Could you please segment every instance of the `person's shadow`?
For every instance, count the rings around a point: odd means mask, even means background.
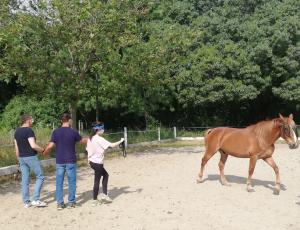
[[[131,191],[129,186],[124,186],[126,187],[119,187],[121,188],[115,187],[113,188],[108,190],[109,196],[112,199],[114,199],[119,196],[123,194],[134,193],[139,193],[143,190],[142,189],[138,189]],[[76,199],[76,204],[80,206],[87,202],[87,201],[92,200],[93,194],[93,190],[90,190],[77,194]],[[55,191],[45,191],[43,192],[47,194],[42,196],[41,200],[45,201],[49,204],[55,202],[56,202],[55,195]],[[66,194],[68,194],[68,188],[64,188],[63,192],[64,196]],[[99,190],[99,196],[101,191],[101,186]]]
[[[55,191],[50,191],[44,190],[41,195],[41,200],[46,202],[48,204],[56,202],[56,191],[54,190]],[[68,187],[67,187],[63,189],[63,194],[65,194],[63,195],[68,194]],[[47,193],[46,194],[46,195],[43,194]]]
[[[295,203],[298,205],[300,205],[300,201],[299,201]],[[297,197],[300,198],[300,196]]]
[[[115,187],[113,188],[108,190],[108,194],[110,198],[114,200],[117,197],[124,194],[133,193],[139,193],[143,190],[141,189],[139,189],[131,191],[129,189],[130,187],[128,186],[124,186],[126,187],[119,187],[121,188]],[[88,190],[90,191],[81,192],[83,193],[78,194],[76,199],[78,205],[82,205],[87,202],[87,201],[92,200],[93,194],[93,190]],[[100,186],[99,194],[100,196],[101,188],[101,187]]]
[[[256,179],[252,179],[252,185],[255,186],[263,186],[275,192],[275,185],[274,181],[269,181]],[[229,184],[231,183],[240,184],[245,184],[246,187],[246,184],[247,178],[233,175],[225,175],[226,179],[227,179]],[[213,175],[208,175],[208,176],[204,181],[208,180],[211,181],[220,181],[220,175],[216,174],[211,174]],[[281,183],[280,188],[281,190],[285,191],[287,190],[285,185]]]

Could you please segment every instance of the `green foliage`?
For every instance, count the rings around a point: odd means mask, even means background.
[[[46,94],[58,97],[66,106],[70,105],[73,117],[76,121],[76,110],[80,104],[79,100],[90,92],[90,88],[94,81],[95,72],[101,71],[110,75],[115,71],[114,66],[109,65],[115,63],[120,48],[134,44],[138,39],[135,34],[135,23],[137,11],[131,1],[110,1],[106,2],[100,1],[68,1],[54,0],[52,1],[40,1],[29,9],[16,13],[16,18],[0,35],[1,39],[7,48],[3,67],[4,73],[1,77],[7,81],[14,74],[20,84],[26,86],[28,92],[36,94]],[[5,67],[4,64],[10,67]]]
[[[36,98],[23,95],[23,96],[20,95],[13,98],[5,108],[5,109],[1,116],[1,128],[8,129],[14,129],[20,125],[20,115],[24,114],[24,113],[32,115],[34,119],[35,125],[42,127],[46,126],[51,127],[53,123],[58,124],[60,115],[67,109],[62,105],[51,100],[47,98],[44,98],[40,100]]]
[[[300,2],[296,0],[277,1],[273,0],[220,0],[132,1],[71,1],[54,0],[50,1],[39,1],[30,11],[20,10],[11,15],[8,10],[8,1],[3,1],[0,5],[0,17],[3,21],[0,32],[0,79],[5,82],[12,81],[23,86],[25,95],[37,95],[52,98],[64,107],[71,106],[73,113],[77,110],[83,115],[95,110],[97,85],[99,89],[100,109],[107,119],[123,120],[123,123],[135,125],[134,117],[142,121],[148,128],[159,122],[168,126],[173,124],[204,125],[229,125],[248,124],[267,117],[277,116],[278,112],[300,114],[298,103],[299,98],[300,50]],[[96,73],[100,79],[96,83]]]

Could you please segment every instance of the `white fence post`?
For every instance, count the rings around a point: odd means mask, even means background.
[[[80,119],[78,122],[78,131],[80,134],[83,130],[83,123]]]
[[[160,127],[158,127],[158,141],[161,141],[160,131]]]
[[[174,139],[178,138],[177,137],[176,127],[173,127],[174,133]]]
[[[128,128],[124,127],[124,136],[125,148],[127,148],[128,144],[127,133],[127,129]]]

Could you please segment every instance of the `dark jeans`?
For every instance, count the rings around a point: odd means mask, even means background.
[[[102,175],[103,177],[102,182],[102,186],[103,192],[106,196],[107,194],[107,187],[109,175],[105,169],[103,165],[104,164],[99,164],[91,162],[90,163],[91,168],[95,171],[94,181],[93,194],[93,199],[96,200],[99,192],[99,185],[101,177]]]

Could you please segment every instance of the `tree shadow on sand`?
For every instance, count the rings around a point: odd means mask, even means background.
[[[275,182],[273,181],[262,180],[256,179],[252,179],[252,185],[255,186],[262,186],[271,190],[274,192],[275,188]],[[230,184],[241,184],[246,186],[246,184],[247,178],[233,175],[225,175],[225,176],[227,180]],[[211,181],[220,181],[220,175],[216,174],[211,174],[213,175],[208,175],[208,176],[204,181],[208,180]],[[280,188],[281,190],[286,191],[287,189],[285,185],[281,183]]]

